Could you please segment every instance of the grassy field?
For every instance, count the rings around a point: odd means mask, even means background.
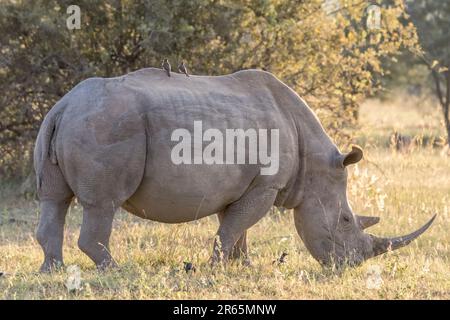
[[[403,152],[395,152],[388,148],[390,134],[395,130],[407,135],[436,137],[443,134],[438,113],[429,107],[420,105],[412,107],[406,103],[391,105],[372,101],[364,105],[361,112],[361,127],[356,136],[358,142],[366,146],[366,160],[353,168],[349,189],[349,197],[355,211],[369,215],[380,215],[381,222],[369,230],[376,235],[397,235],[409,232],[426,222],[435,213],[439,213],[435,223],[419,240],[400,250],[372,259],[361,266],[337,275],[322,269],[306,250],[295,230],[291,213],[272,212],[249,231],[249,244],[253,267],[247,267],[236,264],[212,269],[208,263],[214,236],[218,225],[216,216],[187,224],[169,225],[145,221],[124,212],[117,213],[111,240],[111,250],[121,269],[98,273],[88,258],[76,246],[81,219],[81,208],[75,204],[71,207],[65,232],[64,252],[66,265],[78,265],[81,269],[81,285],[79,290],[69,291],[66,287],[68,272],[62,271],[49,276],[36,273],[42,261],[42,252],[33,235],[38,221],[37,202],[24,200],[11,195],[9,186],[3,184],[0,195],[0,271],[5,273],[0,279],[0,299],[206,299],[266,299],[450,299],[450,157],[442,156],[439,149],[426,146],[411,148]],[[196,273],[186,274],[183,269],[183,261],[192,261],[198,269]],[[286,264],[276,266],[271,263],[284,251],[289,253]]]

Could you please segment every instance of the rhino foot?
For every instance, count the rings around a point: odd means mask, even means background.
[[[46,260],[41,266],[39,270],[40,273],[51,273],[59,271],[63,269],[64,269],[64,265],[62,261],[58,260]]]
[[[112,259],[110,260],[106,260],[97,265],[97,269],[102,272],[114,269],[118,269],[119,267],[117,263],[113,260]]]

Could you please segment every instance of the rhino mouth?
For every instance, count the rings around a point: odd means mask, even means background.
[[[328,242],[328,244],[323,244],[322,247],[327,246],[333,248],[330,250],[328,249],[326,254],[319,256],[321,257],[316,258],[323,267],[335,267],[339,269],[345,266],[355,267],[359,265],[364,262],[367,258],[363,250],[352,249],[348,249],[342,244],[338,242]]]

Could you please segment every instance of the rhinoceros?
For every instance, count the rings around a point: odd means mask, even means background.
[[[162,69],[147,68],[114,78],[91,78],[81,82],[55,104],[43,121],[35,144],[34,159],[40,208],[40,219],[36,236],[43,249],[45,258],[40,270],[46,273],[63,264],[62,247],[66,212],[74,196],[83,207],[83,219],[77,246],[101,269],[117,265],[109,252],[109,241],[115,212],[120,207],[139,217],[165,223],[182,223],[217,214],[220,223],[213,247],[211,260],[216,263],[236,259],[247,259],[246,230],[262,219],[272,206],[293,209],[295,226],[308,251],[324,266],[358,265],[368,258],[405,246],[425,231],[433,223],[434,217],[417,231],[401,237],[385,238],[365,233],[364,229],[378,222],[378,218],[354,215],[347,199],[347,167],[363,159],[362,149],[355,145],[349,153],[341,153],[324,130],[315,114],[295,92],[268,71],[246,70],[223,76],[190,76],[174,73],[169,78]],[[260,173],[267,163],[202,162],[174,163],[172,153],[177,141],[173,141],[173,133],[180,129],[193,133],[197,121],[206,129],[222,131],[232,129],[277,130],[279,143],[271,152],[278,158],[277,169],[270,174]],[[192,149],[202,148],[209,142],[204,139]],[[251,148],[247,142],[243,150]]]

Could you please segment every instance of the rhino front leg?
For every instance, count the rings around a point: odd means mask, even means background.
[[[83,216],[83,220],[80,232],[78,243],[79,248],[88,256],[93,260],[99,270],[103,270],[109,267],[116,267],[117,265],[111,255],[109,248],[109,240],[112,229],[112,224],[115,210],[111,207],[84,207]]]
[[[245,230],[241,236],[239,238],[233,248],[230,254],[229,258],[236,260],[243,259],[244,263],[249,265],[250,261],[248,257],[247,236],[247,231]],[[224,216],[224,212],[222,212],[218,214],[219,222],[222,223]]]
[[[221,260],[227,261],[232,253],[233,248],[240,237],[243,236],[245,231],[256,223],[267,213],[274,202],[278,191],[277,189],[264,187],[254,187],[237,201],[229,205],[224,212],[214,245],[212,260],[213,264]],[[245,243],[245,236],[243,240]]]
[[[64,227],[66,214],[71,201],[71,199],[59,200],[40,200],[40,218],[37,230],[36,237],[44,252],[44,261],[40,269],[40,272],[50,272],[58,268],[63,266],[63,259],[62,252]]]

